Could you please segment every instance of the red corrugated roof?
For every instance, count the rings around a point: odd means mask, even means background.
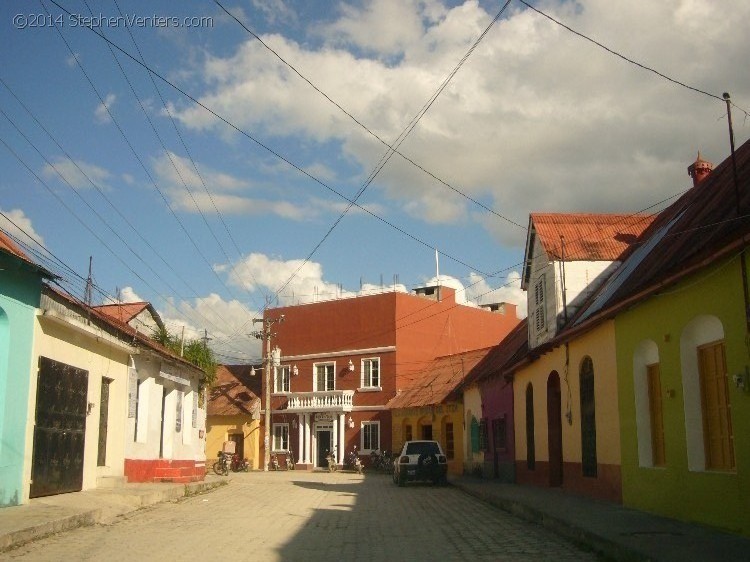
[[[572,213],[531,213],[530,220],[538,238],[550,259],[570,261],[616,261],[653,221],[656,215]],[[564,249],[561,243],[561,237],[564,237]]]
[[[528,352],[528,319],[523,319],[499,344],[491,348],[488,353],[467,375],[456,391],[460,392],[465,387],[473,383],[477,383],[489,378],[506,374],[509,368]]]
[[[0,250],[4,251],[22,260],[37,269],[44,276],[50,278],[54,278],[54,275],[43,267],[32,260],[28,256],[15,242],[7,233],[0,229]]]
[[[133,303],[123,303],[95,306],[94,308],[109,316],[126,323],[128,323],[149,306],[149,302],[135,302]]]
[[[207,412],[208,415],[251,415],[253,410],[260,407],[260,401],[262,373],[259,365],[255,376],[250,375],[252,365],[221,365],[216,368],[217,380],[210,390]]]
[[[714,169],[706,178],[688,191],[672,205],[663,211],[644,233],[628,259],[633,261],[632,268],[616,290],[610,288],[605,308],[615,306],[621,301],[639,296],[643,298],[657,290],[668,278],[672,283],[678,281],[680,276],[694,271],[696,267],[705,267],[719,259],[725,259],[727,251],[734,251],[747,245],[744,239],[750,235],[750,141],[746,141],[735,153],[737,169],[737,186],[735,182],[731,156]],[[639,255],[638,247],[643,246],[645,250],[651,237],[658,240],[645,256]],[[606,282],[600,292],[609,290]],[[624,265],[631,265],[627,260]]]
[[[426,368],[414,373],[411,377],[411,384],[389,401],[386,407],[392,409],[418,407],[442,403],[464,379],[474,366],[478,363],[489,353],[492,348],[483,348],[462,353],[440,357],[433,360]]]

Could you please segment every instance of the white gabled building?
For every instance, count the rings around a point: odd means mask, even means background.
[[[529,348],[534,348],[553,338],[588,298],[608,277],[620,263],[617,259],[653,220],[653,215],[590,214],[586,213],[531,213],[529,220],[521,288],[527,292]]]

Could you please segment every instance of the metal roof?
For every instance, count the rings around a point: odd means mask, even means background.
[[[539,240],[550,259],[570,261],[616,261],[654,220],[655,215],[633,214],[556,213],[531,213],[530,222]],[[564,238],[564,244],[560,241]]]
[[[432,360],[428,366],[414,373],[411,377],[411,384],[402,390],[387,403],[386,408],[394,409],[427,406],[444,402],[477,364],[489,353],[492,348],[485,348],[439,357]]]
[[[263,377],[261,375],[251,376],[250,372],[253,367],[252,365],[219,365],[216,370],[217,380],[211,387],[207,408],[207,415],[250,415],[260,407],[261,382]]]

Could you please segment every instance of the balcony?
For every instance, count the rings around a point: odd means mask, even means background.
[[[335,390],[333,391],[309,392],[300,392],[289,395],[287,407],[287,411],[303,413],[314,412],[352,412],[354,390]]]

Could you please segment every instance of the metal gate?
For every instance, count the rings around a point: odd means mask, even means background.
[[[85,427],[86,423],[87,405],[88,372],[44,357],[40,357],[39,364],[32,464],[32,483],[30,489],[30,498],[82,490]]]

